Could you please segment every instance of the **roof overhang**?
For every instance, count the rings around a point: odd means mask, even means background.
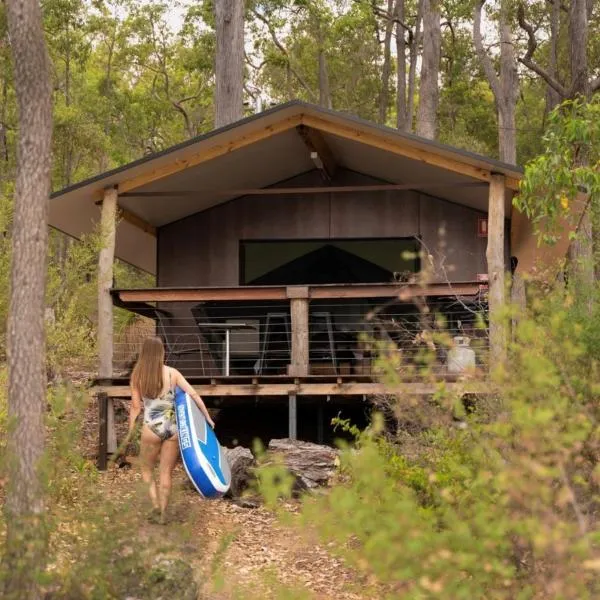
[[[53,194],[50,203],[50,225],[78,238],[94,229],[100,217],[99,203],[106,188],[117,186],[122,217],[117,233],[116,256],[151,273],[155,270],[156,244],[156,228],[240,196],[246,190],[266,188],[316,168],[314,162],[298,127],[302,126],[318,132],[320,143],[324,144],[340,167],[370,176],[383,182],[409,186],[413,189],[487,212],[487,185],[493,173],[503,173],[507,182],[506,211],[510,216],[512,197],[523,172],[517,167],[352,117],[300,102],[292,102],[272,109],[82,182]]]

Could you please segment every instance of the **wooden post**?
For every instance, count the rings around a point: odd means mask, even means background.
[[[97,461],[97,466],[99,470],[106,470],[107,466],[107,445],[108,423],[107,419],[108,413],[108,395],[104,392],[97,394],[99,425],[98,452]]]
[[[104,194],[101,209],[101,247],[99,255],[98,272],[98,342],[99,364],[98,375],[100,380],[110,380],[113,375],[113,306],[110,291],[113,284],[113,267],[115,247],[117,199],[118,193],[116,188],[106,188]],[[114,453],[117,449],[117,444],[114,420],[114,408],[113,401],[109,397],[107,411],[107,425],[108,429],[107,444],[107,452]]]
[[[289,412],[288,437],[293,440],[297,440],[297,395],[294,393],[289,393]]]
[[[309,372],[309,292],[308,287],[291,287],[287,289],[287,295],[290,300],[291,328],[291,363],[288,367],[288,374],[292,376],[306,376]]]
[[[503,362],[506,357],[506,329],[498,313],[505,304],[505,250],[504,246],[505,232],[505,176],[498,174],[492,174],[489,189],[487,259],[488,268],[490,339],[490,345],[489,368],[493,367],[494,363]]]

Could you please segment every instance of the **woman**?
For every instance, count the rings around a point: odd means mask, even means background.
[[[142,464],[143,481],[149,485],[149,492],[153,507],[152,517],[159,517],[161,524],[165,522],[172,482],[172,475],[179,453],[174,405],[175,387],[181,388],[194,400],[210,425],[214,428],[214,423],[200,397],[179,371],[164,364],[164,348],[161,338],[151,336],[144,341],[139,358],[133,370],[131,378],[131,401],[129,419],[129,434],[133,431],[143,403],[144,413],[140,453]],[[160,455],[158,490],[153,475],[153,469]]]

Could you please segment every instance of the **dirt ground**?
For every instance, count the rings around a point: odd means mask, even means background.
[[[368,598],[361,589],[363,582],[337,558],[298,529],[282,525],[274,514],[263,507],[243,508],[228,500],[205,501],[189,486],[182,466],[176,468],[170,521],[166,526],[150,523],[141,509],[135,534],[139,544],[169,546],[171,554],[185,560],[194,569],[200,589],[200,598],[227,600],[235,598],[271,598],[292,597],[284,589],[304,590],[304,594],[296,597],[349,600]],[[143,492],[141,478],[136,458],[128,458],[133,463],[131,468],[119,469],[114,466],[101,475],[100,483],[106,496],[117,499],[130,497],[133,489],[138,494]],[[299,506],[293,502],[285,505],[284,510],[291,514],[297,512]]]

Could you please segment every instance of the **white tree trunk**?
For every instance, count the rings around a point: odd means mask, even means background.
[[[49,59],[45,43],[39,4],[34,0],[7,0],[6,7],[9,33],[13,58],[15,86],[19,112],[19,135],[12,243],[10,304],[7,330],[9,418],[14,425],[9,436],[9,484],[5,505],[7,529],[6,548],[7,570],[3,598],[26,598],[35,600],[42,596],[35,577],[43,567],[45,540],[40,524],[44,511],[44,494],[38,469],[44,451],[46,392],[44,337],[44,313],[48,228],[47,223],[50,186],[52,110]]]
[[[113,375],[113,306],[110,291],[113,284],[115,243],[116,239],[117,202],[118,194],[116,188],[105,189],[101,210],[101,246],[98,264],[98,348],[99,364],[98,375],[100,379],[111,379]],[[109,399],[108,412],[108,431],[107,450],[109,454],[117,451],[117,444],[114,414],[114,405],[112,399]]]
[[[215,0],[216,32],[216,77],[215,100],[215,128],[221,127],[241,119],[243,115],[244,50],[244,0]]]
[[[437,116],[439,101],[439,74],[441,55],[441,30],[439,0],[424,0],[423,7],[423,46],[419,100],[416,131],[417,135],[431,139],[435,139],[437,132]]]

